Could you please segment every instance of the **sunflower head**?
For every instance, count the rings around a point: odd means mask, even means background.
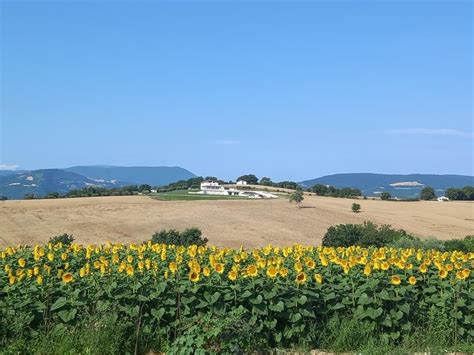
[[[217,263],[215,266],[215,271],[220,274],[222,274],[224,271],[224,265],[221,263]]]
[[[295,280],[297,284],[302,284],[306,282],[307,277],[305,273],[303,272],[299,272],[298,275],[297,275]]]
[[[415,276],[411,276],[408,280],[408,283],[412,285],[415,285],[417,281],[416,277]]]
[[[391,283],[394,285],[399,285],[401,282],[401,280],[400,276],[396,275],[393,275],[391,278]]]
[[[249,265],[247,268],[247,275],[253,277],[257,276],[258,272],[258,271],[255,265]]]
[[[65,283],[69,283],[73,281],[74,279],[73,275],[72,274],[68,272],[69,273],[64,273],[62,276],[62,281]]]
[[[442,270],[439,270],[438,276],[442,279],[446,278],[448,276],[448,272],[444,269],[440,269]]]
[[[200,278],[200,277],[199,273],[195,272],[196,271],[191,271],[189,274],[189,280],[192,282],[198,282]]]
[[[228,274],[228,276],[229,280],[234,281],[237,279],[237,271],[233,270],[231,270]]]
[[[320,274],[315,274],[314,277],[315,281],[319,284],[322,284],[323,280],[322,275]]]
[[[271,278],[275,278],[277,276],[278,272],[277,268],[275,266],[272,266],[268,267],[266,272],[267,276]]]

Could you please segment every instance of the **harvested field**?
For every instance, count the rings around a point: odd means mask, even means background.
[[[242,245],[247,247],[260,246],[268,244],[283,245],[297,243],[318,245],[329,226],[341,223],[360,223],[367,220],[380,224],[390,224],[422,237],[435,236],[440,239],[458,238],[474,233],[474,202],[403,202],[359,200],[363,212],[355,214],[350,211],[354,200],[325,197],[307,196],[303,204],[304,208],[299,209],[284,198],[276,200],[171,201],[159,201],[143,196],[126,196],[120,197],[77,198],[73,199],[7,201],[0,202],[0,245],[43,243],[51,236],[70,232],[80,243],[97,243],[109,240],[119,242],[138,242],[149,238],[154,232],[164,228],[180,229],[193,226],[199,227],[209,239],[211,244],[234,247]]]

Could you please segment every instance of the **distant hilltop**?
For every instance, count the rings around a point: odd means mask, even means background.
[[[317,184],[330,185],[339,188],[348,187],[360,189],[365,196],[377,196],[384,192],[389,192],[393,197],[404,198],[413,198],[418,197],[420,192],[424,187],[429,186],[433,188],[438,196],[443,196],[446,189],[451,187],[460,188],[466,186],[474,186],[474,176],[458,175],[411,174],[407,175],[392,174],[354,173],[347,173],[345,174],[334,174],[300,182],[300,185],[307,188]]]
[[[8,171],[4,170],[0,171],[0,196],[4,196],[10,199],[22,199],[25,195],[30,194],[37,196],[42,196],[55,192],[64,194],[73,189],[81,189],[88,186],[96,186],[109,188],[140,184],[149,184],[155,186],[162,186],[176,181],[189,179],[196,176],[188,170],[178,167],[168,167],[164,166],[156,167],[129,167],[107,166],[76,166],[63,169],[44,169],[28,171]]]

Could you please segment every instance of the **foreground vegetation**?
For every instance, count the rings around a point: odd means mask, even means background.
[[[193,245],[187,247],[154,243],[150,241],[141,245],[106,244],[85,246],[59,243],[32,247],[8,247],[0,252],[0,347],[7,352],[70,353],[144,353],[151,350],[173,352],[233,352],[272,349],[296,349],[364,350],[383,353],[391,349],[439,350],[444,349],[471,351],[474,336],[472,272],[474,253],[392,248],[334,247],[309,247],[298,245],[282,248],[270,246],[252,250],[219,248]],[[172,234],[158,235],[154,239],[160,240]],[[187,231],[199,240],[200,233]]]

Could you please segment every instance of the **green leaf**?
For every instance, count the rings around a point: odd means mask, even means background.
[[[277,302],[279,303],[269,305],[269,309],[272,311],[277,312],[282,312],[284,309],[284,303],[281,301]]]
[[[164,314],[165,313],[165,309],[163,308],[159,308],[161,309],[153,309],[151,310],[151,314],[156,320],[160,320]]]
[[[52,311],[54,311],[61,308],[68,303],[66,297],[60,297],[54,302],[50,309]]]
[[[263,299],[263,298],[260,294],[255,298],[250,300],[250,302],[256,305],[262,303]]]
[[[371,304],[372,303],[372,299],[368,297],[369,296],[365,293],[363,293],[358,300],[358,304],[365,305]]]
[[[58,314],[62,321],[66,323],[74,319],[76,315],[77,311],[78,310],[74,308],[70,310],[65,310],[58,312]]]

